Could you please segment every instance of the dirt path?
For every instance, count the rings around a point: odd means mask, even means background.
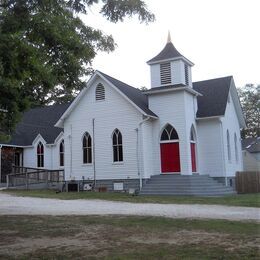
[[[173,218],[192,218],[215,219],[238,220],[252,220],[260,222],[260,210],[257,208],[227,206],[211,205],[200,205],[196,204],[190,205],[164,204],[140,203],[115,202],[111,201],[95,200],[65,200],[49,199],[25,197],[19,197],[7,194],[0,193],[0,215],[124,215],[157,216],[161,216]]]

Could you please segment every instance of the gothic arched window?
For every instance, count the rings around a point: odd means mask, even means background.
[[[231,161],[231,152],[230,141],[230,137],[228,129],[227,131],[227,146],[228,160]]]
[[[64,166],[64,141],[63,139],[60,143],[59,150],[59,156],[60,162],[60,166]]]
[[[121,132],[117,129],[116,128],[113,132],[112,136],[113,150],[113,161],[115,162],[119,162],[123,161],[123,151],[122,136]]]
[[[83,136],[82,144],[83,154],[83,164],[88,164],[92,163],[92,140],[90,134],[87,132],[85,132]]]
[[[164,129],[161,135],[161,141],[179,140],[177,139],[179,139],[178,135],[175,129],[169,124],[167,124]]]
[[[42,143],[43,142],[39,142],[37,146],[37,167],[44,167],[44,147]]]

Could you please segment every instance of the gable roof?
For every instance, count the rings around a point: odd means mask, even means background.
[[[60,133],[64,130],[60,128],[54,127],[54,125],[61,116],[69,106],[71,104],[67,103],[68,104],[55,105],[36,108],[31,109],[24,113],[21,120],[17,125],[10,142],[1,144],[20,146],[28,146],[32,145],[33,141],[39,134],[43,137],[47,144],[52,144]]]
[[[229,77],[225,77],[207,80],[196,82],[193,83],[193,89],[198,92],[202,94],[202,96],[198,96],[198,104],[197,117],[200,118],[218,116],[223,116],[225,113],[227,102],[230,87],[232,78],[232,76],[227,76]]]
[[[54,143],[59,134],[63,131],[59,124],[72,110],[81,97],[85,92],[87,88],[84,88],[82,91],[72,103],[35,108],[25,112],[20,123],[19,122],[10,142],[4,144],[20,146],[27,146],[31,145],[35,138],[40,134],[48,144]],[[229,91],[233,80],[232,76],[219,78],[201,81],[193,83],[193,90],[191,89],[197,95],[198,105],[197,118],[204,118],[218,116],[223,116],[225,113]],[[120,92],[146,115],[156,118],[158,116],[148,108],[148,97],[145,93],[148,91],[142,91],[97,70],[94,75],[98,75],[104,79]],[[158,91],[164,91],[164,88],[156,89]],[[175,85],[168,88],[176,89]],[[55,124],[60,127],[54,127]]]
[[[98,71],[98,72],[103,76],[110,82],[118,89],[123,93],[135,104],[148,115],[150,116],[157,117],[157,115],[148,108],[148,97],[145,95],[143,95],[142,91],[129,85],[110,76],[102,72]]]
[[[55,126],[60,127],[62,128],[64,119],[70,114],[77,105],[78,103],[85,94],[87,90],[91,85],[94,80],[97,76],[101,77],[104,80],[112,87],[115,89],[124,97],[131,103],[142,113],[147,116],[154,117],[152,118],[157,118],[157,115],[151,111],[148,107],[148,98],[144,95],[143,95],[142,91],[131,86],[108,75],[97,70],[94,73],[87,83],[86,87],[83,89],[68,108],[57,121],[55,125]]]
[[[192,66],[194,64],[190,61],[179,52],[175,47],[172,42],[167,42],[165,46],[161,52],[154,57],[148,61],[146,62],[149,64],[156,63],[160,61],[168,60],[173,59],[182,58],[189,62]]]

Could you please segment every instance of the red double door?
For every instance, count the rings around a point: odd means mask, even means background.
[[[180,173],[181,170],[180,165],[179,142],[174,142],[176,143],[162,143],[160,144],[161,156],[161,169],[162,173]],[[195,143],[190,143],[191,152],[192,172],[196,172],[196,152]]]
[[[195,147],[195,143],[192,143],[190,144],[191,148],[191,156],[192,168],[192,172],[196,172],[196,156]]]
[[[180,162],[179,147],[179,143],[177,142],[173,142],[175,143],[162,143],[160,144],[161,156],[161,169],[162,173],[180,173],[181,169],[180,168]]]

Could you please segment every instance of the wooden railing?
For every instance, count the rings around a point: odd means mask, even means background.
[[[25,167],[12,165],[12,173],[19,173],[34,172],[39,172],[46,171],[46,169],[35,168],[29,167]]]
[[[27,189],[30,185],[34,184],[47,183],[45,184],[56,182],[63,182],[64,180],[64,170],[53,170],[41,169],[25,167],[20,167],[14,166],[13,169],[13,173],[7,175],[7,187],[25,186]]]

